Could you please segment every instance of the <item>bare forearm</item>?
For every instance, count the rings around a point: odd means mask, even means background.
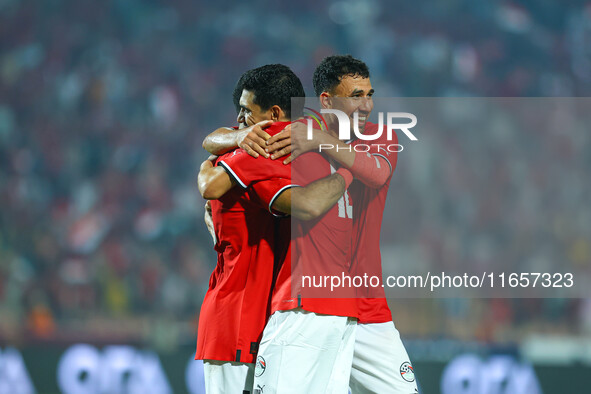
[[[332,206],[336,204],[345,191],[346,185],[344,178],[339,174],[332,174],[332,175],[316,181],[302,188],[295,188],[292,193],[292,216],[300,218],[303,215],[310,215],[314,217],[319,217],[329,210]]]
[[[250,155],[256,158],[260,155],[267,157],[270,155],[265,151],[266,145],[266,140],[271,137],[263,130],[273,124],[273,120],[267,120],[248,127],[244,127],[237,130],[232,128],[219,128],[205,138],[202,145],[204,149],[213,154],[219,156],[232,150],[238,148],[242,148]]]
[[[344,193],[346,188],[346,182],[341,174],[333,174],[329,176],[313,182],[305,187],[297,187],[291,188],[282,193],[276,200],[273,205],[273,209],[285,213],[302,220],[312,220],[322,215],[332,207]]]
[[[238,138],[241,132],[242,131],[231,128],[222,127],[217,129],[205,138],[202,145],[205,150],[214,155],[221,155],[230,151],[238,147]]]

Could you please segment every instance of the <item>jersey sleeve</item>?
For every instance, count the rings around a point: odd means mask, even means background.
[[[267,180],[252,183],[250,187],[252,192],[256,195],[263,205],[275,216],[284,216],[283,212],[279,212],[272,209],[272,205],[282,192],[292,187],[297,187],[297,185],[292,184],[291,179],[281,178],[275,178]]]
[[[392,176],[392,174],[395,168],[397,160],[397,153],[393,153],[385,151],[385,152],[381,151],[377,151],[377,152],[371,154],[376,158],[376,165],[378,169],[381,167],[381,162],[385,162],[389,168],[389,172],[390,172],[389,176]]]
[[[372,155],[377,156],[382,158],[386,161],[390,168],[390,176],[392,176],[397,164],[397,160],[398,156],[397,149],[389,148],[391,146],[398,145],[398,140],[395,130],[392,134],[392,140],[387,140],[385,134],[382,138],[378,139],[372,147],[373,148],[370,152]]]
[[[258,182],[275,178],[284,178],[291,179],[291,166],[283,164],[281,160],[271,160],[260,156],[257,158],[252,157],[242,149],[238,149],[225,155],[218,160],[218,165],[222,166],[228,173],[242,188],[246,188],[255,182]]]

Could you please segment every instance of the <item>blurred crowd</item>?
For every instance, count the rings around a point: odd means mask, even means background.
[[[1,0],[0,5],[0,297],[0,341],[69,340],[72,336],[147,341],[165,346],[183,341],[194,341],[196,317],[216,258],[202,219],[204,205],[196,189],[197,166],[206,156],[200,145],[205,135],[219,125],[232,125],[236,119],[230,96],[235,82],[244,70],[268,63],[286,63],[300,76],[309,95],[313,95],[311,77],[315,66],[326,54],[349,53],[368,62],[378,97],[473,96],[587,96],[591,91],[591,3],[580,1],[431,1],[417,5],[406,1],[363,0],[279,2],[264,0],[250,2],[174,0],[75,0]],[[399,324],[405,335],[477,337],[484,340],[514,340],[514,335],[501,336],[488,322],[502,322],[502,328],[516,328],[541,319],[550,329],[578,333],[584,325],[591,332],[591,308],[585,300],[424,300],[392,305],[395,315],[409,317]],[[433,251],[454,245],[461,249],[462,239],[445,238],[446,219],[477,214],[452,211],[471,207],[456,204],[452,194],[461,192],[462,163],[451,160],[444,179],[430,173],[408,193],[397,192],[400,228],[385,228],[393,242]],[[570,192],[532,185],[530,196],[569,204],[575,212],[590,199],[585,170],[591,163],[576,146],[589,146],[589,139],[569,142],[566,153],[549,159],[537,170],[562,177]],[[500,222],[499,235],[508,230],[501,226],[559,227],[560,254],[549,258],[571,259],[581,266],[590,264],[589,226],[582,223],[575,234],[560,234],[561,217],[553,217],[558,223],[539,222],[527,198],[520,212],[506,212],[491,199],[478,218],[482,223],[506,215],[512,222]],[[438,191],[430,216],[441,215],[419,239],[407,239],[403,230]],[[485,171],[482,179],[492,176],[494,188],[511,188],[511,165],[522,168],[518,162]],[[484,329],[446,326],[473,314],[480,317]],[[486,260],[486,239],[471,251]],[[469,155],[471,147],[445,142],[446,150],[458,149]],[[536,173],[525,173],[524,178],[536,182]],[[548,243],[557,238],[556,232],[548,231]],[[423,319],[419,332],[412,320]],[[534,195],[539,190],[551,192],[543,197]],[[567,211],[562,219],[577,215]]]

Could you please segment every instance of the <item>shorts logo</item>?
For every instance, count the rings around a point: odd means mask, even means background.
[[[414,371],[414,370],[410,362],[406,361],[400,367],[400,372],[401,376],[404,380],[408,382],[412,382],[415,380]]]
[[[256,361],[255,370],[255,377],[259,377],[265,372],[266,366],[266,362],[262,356],[258,356]]]

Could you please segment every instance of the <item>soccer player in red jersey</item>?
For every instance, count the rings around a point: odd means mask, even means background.
[[[263,329],[269,315],[269,297],[277,271],[289,254],[289,221],[275,216],[282,212],[309,219],[321,214],[337,201],[345,189],[344,177],[353,178],[345,170],[293,191],[289,166],[263,158],[255,159],[239,148],[212,161],[206,160],[202,165],[198,180],[200,191],[205,198],[211,199],[212,220],[216,238],[215,248],[218,253],[218,263],[210,279],[210,284],[200,313],[196,359],[204,359],[207,393],[228,392],[251,392],[255,357]],[[300,81],[287,67],[280,65],[268,65],[246,72],[237,84],[242,93],[239,102],[241,108],[238,121],[251,127],[262,120],[277,121],[266,128],[270,136],[283,129],[290,116],[290,98],[305,95]],[[302,203],[291,204],[291,195]]]
[[[265,331],[257,364],[257,368],[255,386],[269,392],[275,392],[282,387],[288,388],[295,383],[286,377],[288,373],[300,380],[306,374],[309,381],[317,383],[306,388],[323,391],[328,387],[334,388],[324,380],[327,375],[320,370],[332,362],[319,363],[320,358],[315,357],[314,348],[330,342],[329,338],[317,334],[323,331],[314,329],[318,314],[305,313],[315,310],[338,310],[333,299],[315,300],[297,299],[289,297],[289,290],[292,284],[289,270],[284,270],[280,275],[273,298],[273,308],[279,311],[288,310],[300,315],[299,319],[277,313],[273,315]],[[373,358],[372,362],[376,364],[375,357],[380,355],[368,343],[378,346],[386,345],[388,355],[397,354],[408,360],[403,347],[401,352],[387,345],[391,343],[402,344],[392,334],[397,332],[391,322],[391,314],[383,296],[375,299],[357,301],[357,305],[363,308],[360,316],[368,323],[375,324],[364,328],[360,338],[355,343],[355,359],[351,375],[353,388],[356,392],[371,391],[380,387],[386,391],[395,390],[397,383],[391,373],[393,369],[388,363],[392,357],[383,360],[377,367],[384,366],[388,369],[385,374],[380,368],[365,370],[368,353]],[[351,116],[356,111],[361,114],[359,127],[362,131],[373,106],[370,98],[373,93],[367,68],[364,64],[349,57],[336,58],[341,64],[333,65],[336,76],[328,76],[335,79],[336,83],[320,95],[323,107],[328,108],[341,104],[339,108]],[[366,184],[361,189],[369,187],[379,189],[384,201],[393,167],[386,157],[379,154],[373,155],[361,154],[345,149],[331,151],[331,156],[340,163],[350,168],[357,177]],[[372,259],[374,269],[367,273],[381,275],[381,264],[379,253],[379,235],[367,244],[370,238],[361,231],[364,221],[361,217],[373,216],[380,225],[383,211],[383,207],[373,204],[371,210],[374,215],[356,215],[356,232],[352,243],[362,248],[374,248],[378,253]],[[344,145],[333,136],[318,133],[319,138],[315,138],[316,146],[321,141]],[[292,346],[307,349],[308,357],[299,357],[297,352],[290,353],[287,344],[294,342]],[[270,359],[264,346],[273,341],[277,343]],[[289,361],[278,365],[275,355],[280,353]],[[360,272],[358,266],[365,263],[358,258],[355,262],[354,272]],[[269,150],[273,152],[274,137],[269,142]],[[338,100],[338,96],[356,98],[352,100]],[[369,198],[367,194],[360,192],[360,199]],[[301,309],[295,309],[290,304],[297,302]],[[324,243],[330,247],[329,237],[324,237]],[[301,248],[313,254],[315,248]],[[335,238],[336,230],[326,232]],[[320,252],[318,255],[330,256],[332,254]],[[409,379],[409,374],[406,367],[404,376]],[[314,167],[322,170],[322,165],[318,163]],[[301,331],[291,328],[300,326]],[[390,325],[375,325],[389,322]],[[410,390],[407,385],[401,390]],[[417,386],[413,382],[411,391]],[[278,374],[283,368],[282,377]],[[402,366],[410,363],[403,361]],[[268,333],[270,326],[274,330]],[[363,338],[370,338],[366,342]],[[349,364],[348,374],[351,369]]]
[[[340,294],[335,298],[318,298],[324,294],[312,294],[304,290],[303,275],[312,276],[337,275],[350,269],[351,256],[352,216],[339,208],[344,204],[338,203],[316,220],[302,221],[292,217],[292,251],[291,260],[287,259],[279,271],[271,301],[271,316],[264,330],[256,362],[254,386],[255,393],[346,393],[348,388],[348,376],[353,355],[354,335],[357,313],[356,299]],[[332,173],[342,171],[319,154],[311,152],[300,157],[294,164],[299,164],[298,168],[292,167],[292,183],[302,185],[309,184]],[[353,203],[346,192],[341,199]],[[299,202],[292,196],[292,204]]]
[[[353,265],[350,271],[352,275],[364,275],[382,277],[381,258],[379,244],[383,212],[392,173],[396,165],[397,155],[379,146],[398,144],[397,140],[387,141],[385,132],[380,139],[373,141],[350,140],[351,146],[369,143],[371,148],[367,155],[375,158],[375,166],[366,160],[361,162],[364,153],[347,150],[347,146],[332,135],[324,133],[314,134],[314,140],[307,141],[301,137],[306,134],[303,129],[298,133],[281,133],[267,141],[268,150],[273,153],[272,157],[282,156],[291,151],[287,143],[294,142],[294,152],[286,162],[311,149],[317,149],[320,144],[336,147],[322,152],[351,170],[356,179],[348,190],[355,204],[353,211]],[[359,320],[356,330],[354,354],[351,373],[350,384],[352,394],[363,393],[407,393],[418,392],[411,363],[393,321],[382,286],[360,292],[357,304]],[[372,96],[374,92],[370,81],[368,67],[358,59],[347,55],[326,57],[314,72],[314,87],[323,108],[336,108],[347,114],[352,128],[355,120],[354,113],[357,112],[358,130],[363,134],[374,135],[379,125],[366,121],[373,108]],[[335,127],[335,119],[327,115],[326,120],[330,127]]]
[[[312,207],[320,205],[299,193],[300,188],[292,188],[279,195],[273,207],[280,211],[291,213],[293,217],[308,220],[294,223],[292,229],[297,234],[292,234],[294,249],[294,266],[288,257],[279,269],[271,302],[271,318],[264,331],[255,368],[255,392],[262,389],[267,393],[310,392],[347,392],[354,340],[353,336],[357,313],[356,300],[352,298],[327,300],[310,297],[292,296],[292,286],[297,287],[298,278],[293,279],[292,270],[309,271],[317,265],[321,267],[317,272],[324,273],[330,270],[341,272],[350,268],[352,215],[339,214],[339,206],[334,206],[316,220],[310,215],[298,215],[294,212],[301,203]],[[318,184],[324,179],[330,179],[332,173],[343,174],[342,178],[349,183],[353,180],[350,172],[334,168],[325,158],[316,153],[310,153],[300,159],[306,162],[305,168],[313,170],[295,173],[290,183],[299,185],[306,189]],[[224,137],[216,139],[219,147],[225,136],[230,144],[235,140],[231,131],[221,133]],[[240,164],[232,167],[238,183],[243,183]],[[267,160],[260,157],[252,160],[261,164],[269,162],[282,165],[280,161]],[[225,187],[217,188],[223,192],[231,187],[226,176]],[[286,242],[290,241],[290,234],[286,233]],[[243,153],[241,157],[246,160],[250,157]],[[334,190],[325,192],[334,195]],[[262,120],[253,118],[252,122]]]

